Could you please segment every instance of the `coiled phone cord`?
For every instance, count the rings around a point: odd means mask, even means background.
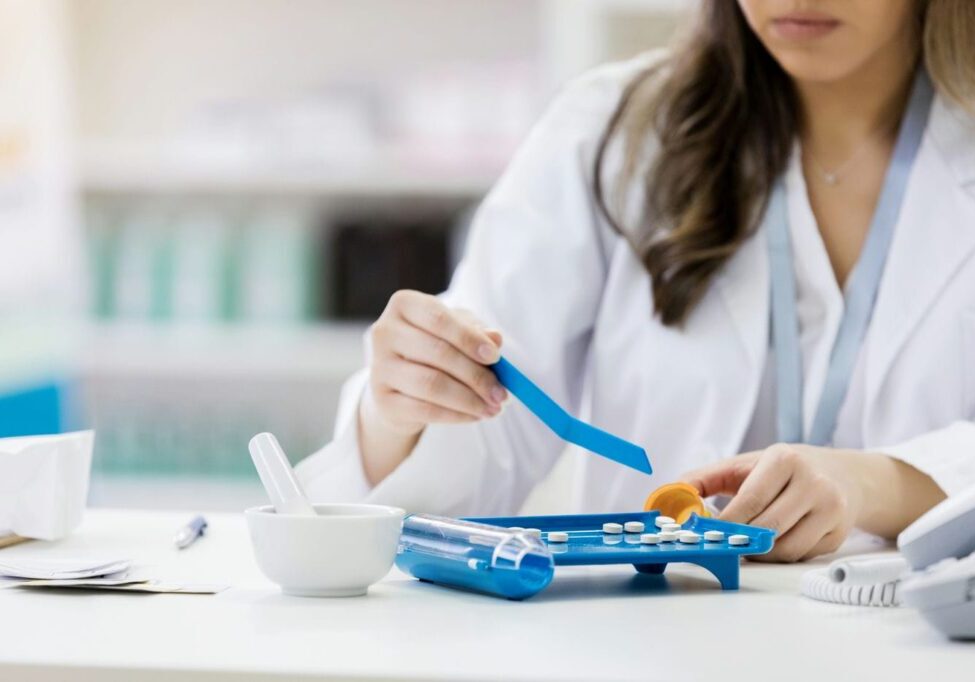
[[[899,605],[898,588],[901,579],[911,571],[906,560],[900,556],[864,556],[846,558],[835,561],[827,567],[808,571],[801,577],[800,590],[803,595],[816,600],[833,603],[862,606],[891,607]]]

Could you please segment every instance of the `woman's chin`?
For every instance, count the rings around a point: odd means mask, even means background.
[[[839,82],[856,72],[859,65],[848,60],[835,58],[836,56],[816,51],[788,50],[776,54],[775,58],[790,77],[797,82],[824,84]]]

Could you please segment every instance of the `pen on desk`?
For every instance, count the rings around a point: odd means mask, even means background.
[[[178,532],[174,539],[174,543],[178,549],[184,549],[189,546],[204,533],[208,525],[206,519],[201,515],[194,518],[184,527]]]

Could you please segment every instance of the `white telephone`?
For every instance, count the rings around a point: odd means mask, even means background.
[[[902,556],[847,558],[833,563],[828,568],[811,571],[803,577],[801,589],[806,596],[825,601],[868,606],[908,606],[918,609],[925,619],[940,631],[952,638],[975,639],[975,486],[956,494],[930,510],[899,535],[897,544]]]
[[[898,536],[898,547],[914,572],[904,580],[901,589],[902,604],[918,609],[932,625],[950,637],[969,639],[975,638],[975,485],[965,491],[950,497],[923,515]]]

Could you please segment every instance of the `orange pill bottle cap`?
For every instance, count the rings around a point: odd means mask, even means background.
[[[671,517],[678,523],[684,523],[694,512],[703,517],[711,517],[705,505],[696,488],[689,484],[681,482],[676,482],[659,487],[651,493],[646,500],[644,506],[645,511],[657,510],[662,515]]]

